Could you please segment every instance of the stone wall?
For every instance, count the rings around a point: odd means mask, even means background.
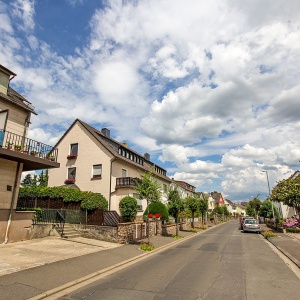
[[[80,233],[82,237],[89,238],[106,241],[111,242],[119,242],[118,233],[118,229],[117,227],[103,226],[92,225],[76,224],[72,224],[75,229]]]

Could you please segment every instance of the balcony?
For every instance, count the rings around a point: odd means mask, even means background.
[[[116,178],[116,189],[120,188],[129,187],[133,187],[137,185],[137,182],[140,182],[140,179],[138,178],[126,177],[122,177],[120,178]]]
[[[57,163],[57,159],[58,149],[53,147],[31,139],[29,139],[11,132],[3,130],[0,130],[0,158],[17,162],[23,163],[23,171],[27,171],[44,169],[53,168],[59,168],[60,164]]]

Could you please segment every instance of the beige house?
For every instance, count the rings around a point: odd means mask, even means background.
[[[37,170],[60,167],[56,161],[57,149],[34,140],[28,139],[27,134],[30,122],[31,114],[36,114],[31,103],[9,86],[10,81],[17,75],[2,65],[0,65],[0,243],[11,241],[16,241],[28,238],[33,215],[33,213],[21,212],[16,211],[17,200],[22,170],[23,171]],[[53,156],[53,161],[48,160],[49,155]]]
[[[188,183],[183,181],[175,180],[173,180],[173,183],[176,187],[179,192],[180,197],[183,199],[187,198],[188,197],[196,197],[197,195],[196,188]]]
[[[48,186],[58,186],[69,185],[84,191],[90,191],[96,193],[101,193],[107,200],[109,204],[109,210],[114,210],[119,212],[119,202],[123,197],[128,195],[137,198],[140,216],[146,207],[146,200],[139,200],[134,188],[135,184],[135,180],[140,178],[143,173],[152,170],[155,177],[161,187],[162,195],[162,201],[166,200],[169,187],[172,181],[166,174],[167,171],[151,162],[149,154],[141,155],[128,147],[126,142],[120,143],[110,137],[110,131],[104,128],[100,131],[92,127],[77,118],[61,138],[55,146],[59,149],[58,160],[61,166],[59,169],[52,169],[49,173]]]

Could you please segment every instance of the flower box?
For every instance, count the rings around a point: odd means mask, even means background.
[[[67,184],[71,184],[75,182],[75,179],[73,178],[70,178],[66,179],[64,183]]]
[[[67,159],[72,159],[77,158],[77,154],[69,154],[67,157]]]

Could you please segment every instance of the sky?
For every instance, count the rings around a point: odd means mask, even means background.
[[[187,182],[203,192],[219,191],[226,198],[238,203],[257,196],[264,201],[268,193],[268,178],[271,188],[280,180],[287,178],[299,169],[300,151],[300,67],[300,0],[253,0],[249,1],[231,0],[102,0],[0,0],[0,63],[18,75],[11,82],[11,86],[32,102],[38,115],[32,117],[29,137],[53,146],[77,117],[97,129],[107,127],[111,132],[111,137],[121,142],[126,141],[131,148],[142,154],[149,153],[153,162],[166,169],[169,177]]]

